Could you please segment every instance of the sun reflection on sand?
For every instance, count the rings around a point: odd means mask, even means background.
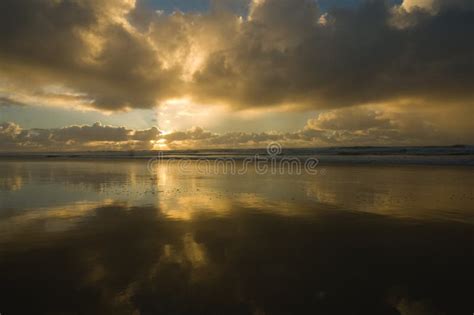
[[[244,175],[181,173],[177,165],[157,165],[155,174],[149,174],[144,161],[114,162],[102,161],[97,163],[75,162],[12,162],[2,181],[0,193],[2,208],[12,211],[20,206],[23,212],[9,216],[13,226],[30,220],[57,219],[68,219],[71,223],[74,218],[83,216],[88,206],[121,203],[130,206],[148,205],[157,207],[163,215],[176,220],[192,220],[205,212],[218,216],[227,216],[238,208],[249,208],[295,216],[328,206],[389,216],[419,218],[449,218],[453,220],[472,220],[474,215],[472,207],[474,180],[470,174],[461,168],[399,167],[329,166],[325,176],[256,174],[251,172]],[[443,185],[439,183],[438,178],[443,178]]]
[[[7,307],[28,315],[31,305],[48,305],[55,313],[63,313],[73,305],[82,305],[90,314],[99,309],[105,314],[194,314],[197,308],[206,314],[216,311],[216,305],[226,314],[254,314],[305,313],[302,308],[309,307],[324,314],[335,308],[346,314],[356,309],[366,314],[392,314],[433,313],[440,307],[466,309],[468,292],[457,286],[460,281],[467,283],[467,274],[472,261],[472,207],[474,180],[464,168],[441,168],[339,166],[328,167],[325,176],[252,174],[241,175],[183,173],[176,167],[159,167],[154,174],[150,174],[144,161],[69,162],[64,161],[12,163],[4,162],[6,181],[22,181],[18,190],[0,189],[2,208],[0,224],[0,265],[2,272],[0,284]],[[26,292],[29,303],[21,303]]]

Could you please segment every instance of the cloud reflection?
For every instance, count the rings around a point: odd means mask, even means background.
[[[468,292],[462,288],[469,285],[468,275],[474,258],[469,250],[469,238],[474,231],[472,226],[460,223],[438,223],[426,221],[421,225],[414,221],[321,208],[316,216],[288,218],[277,213],[257,212],[250,208],[237,207],[226,217],[204,214],[191,220],[176,220],[168,217],[158,208],[111,205],[87,209],[90,214],[72,229],[53,232],[20,228],[22,236],[7,240],[2,239],[0,289],[3,298],[2,307],[8,313],[28,313],[36,309],[43,313],[70,313],[73,309],[81,313],[148,314],[194,314],[197,309],[207,314],[217,310],[227,314],[272,314],[318,312],[329,314],[360,312],[367,314],[405,314],[429,306],[439,313],[462,313],[470,308]],[[42,242],[31,242],[40,235]]]

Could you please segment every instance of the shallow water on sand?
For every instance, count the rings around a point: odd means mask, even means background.
[[[242,175],[200,173],[190,168],[185,172],[176,165],[157,166],[151,175],[145,161],[94,161],[2,160],[0,164],[0,314],[351,314],[471,314],[474,310],[472,294],[474,255],[474,167],[322,165],[317,175],[257,174],[251,170]]]

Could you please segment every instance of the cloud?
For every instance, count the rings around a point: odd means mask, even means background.
[[[191,129],[186,131],[179,131],[173,132],[163,136],[163,138],[167,140],[168,143],[172,144],[173,142],[186,141],[203,140],[212,138],[214,136],[209,132],[205,131],[201,128],[199,127],[195,127]]]
[[[287,103],[314,108],[327,108],[386,102],[401,99],[415,99],[430,103],[446,104],[472,100],[472,85],[474,77],[472,57],[474,46],[469,39],[474,32],[474,24],[467,22],[473,19],[474,11],[465,6],[441,6],[438,13],[434,15],[417,11],[412,13],[404,11],[404,15],[414,20],[410,27],[401,29],[393,26],[390,22],[397,13],[383,1],[368,1],[353,9],[340,9],[332,11],[325,17],[326,25],[317,24],[319,11],[312,1],[267,0],[254,5],[247,22],[241,25],[235,39],[233,48],[214,52],[203,68],[195,74],[196,94],[209,101],[229,102],[238,107],[268,106]]]
[[[440,144],[449,145],[460,139],[448,134],[437,121],[433,120],[433,115],[426,115],[426,110],[421,113],[395,107],[377,106],[360,106],[333,110],[321,113],[315,118],[308,121],[302,134],[305,135],[310,135],[316,131],[318,136],[324,135],[326,143],[338,146],[395,145],[433,145]],[[464,127],[462,136],[462,140],[469,142],[469,135]]]
[[[432,10],[434,6],[435,2],[435,0],[404,0],[402,4],[402,8],[408,11],[416,10],[417,9],[428,10]]]
[[[15,138],[20,134],[21,130],[20,126],[14,123],[9,123],[8,122],[0,124],[0,139],[1,147],[6,148],[4,149],[15,147],[16,145]]]
[[[381,112],[379,112],[366,108],[350,108],[348,109],[331,111],[322,113],[315,119],[308,121],[307,128],[319,130],[348,130],[352,131],[374,129],[374,128],[385,129],[391,127],[390,119],[383,117]]]
[[[123,127],[118,127],[103,125],[99,122],[89,126],[71,126],[62,128],[50,129],[23,129],[17,124],[10,122],[0,124],[0,139],[1,141],[0,150],[5,151],[44,151],[48,150],[63,151],[94,150],[114,150],[153,149],[159,139],[160,131],[155,127],[145,130],[134,130]]]
[[[0,5],[1,16],[0,21],[0,72],[3,78],[3,93],[18,94],[28,93],[33,95],[51,85],[61,86],[85,95],[92,100],[87,106],[109,110],[120,110],[128,107],[143,108],[154,106],[158,95],[165,96],[165,90],[170,91],[169,85],[173,83],[173,69],[164,69],[153,44],[129,23],[126,16],[134,7],[134,0],[95,0],[66,0],[62,1],[44,0],[29,0],[23,1],[5,0]]]
[[[414,145],[429,140],[420,128],[415,130],[411,129],[412,125],[408,124],[398,127],[398,120],[379,117],[377,112],[364,109],[355,110],[351,109],[345,109],[326,112],[311,120],[301,130],[293,132],[263,132],[259,133],[247,132],[212,133],[203,131],[202,128],[195,128],[191,130],[174,132],[164,136],[167,146],[172,149],[189,148],[233,148],[237,147],[252,148],[262,148],[273,142],[277,142],[286,147],[344,146],[361,145]],[[429,125],[426,129],[427,133],[435,131]],[[353,119],[347,128],[344,124],[350,118]]]
[[[4,0],[0,5],[0,97],[14,104],[34,104],[41,103],[113,111],[134,108],[150,108],[167,99],[186,97],[205,103],[226,104],[238,109],[284,105],[291,110],[310,108],[325,109],[411,100],[421,106],[431,105],[448,106],[462,104],[472,106],[474,77],[474,45],[471,39],[474,29],[474,9],[472,1],[406,0],[400,6],[384,1],[364,1],[353,7],[333,9],[323,13],[312,0],[279,0],[251,1],[246,17],[218,7],[206,13],[158,13],[145,8],[144,3],[131,0],[23,0]],[[74,98],[70,100],[55,100],[44,90],[55,85]],[[320,23],[322,15],[326,23]]]
[[[8,97],[0,97],[0,107],[5,106],[21,106],[25,105],[25,104],[19,101],[12,99]]]
[[[474,114],[474,109],[463,105],[446,107],[433,106],[428,108],[410,107],[403,103],[396,105],[367,105],[326,110],[311,118],[297,130],[290,132],[269,131],[263,132],[227,132],[217,133],[197,126],[187,130],[177,130],[170,132],[162,132],[156,127],[143,130],[136,130],[121,126],[111,126],[98,123],[87,125],[48,129],[24,129],[16,123],[8,122],[0,124],[0,151],[34,151],[61,150],[66,151],[89,150],[131,150],[174,149],[231,148],[263,148],[273,142],[278,142],[284,147],[348,146],[437,145],[471,144],[474,137],[471,118]]]
[[[420,110],[416,107],[408,110],[405,105],[393,106],[381,105],[377,106],[362,106],[328,110],[321,113],[314,118],[309,120],[300,130],[292,132],[238,132],[216,133],[207,132],[200,128],[196,128],[186,131],[177,131],[163,136],[169,148],[175,149],[182,148],[229,148],[238,147],[261,148],[273,142],[278,142],[285,147],[345,146],[398,145],[439,145],[470,144],[474,136],[474,132],[468,118],[474,114],[472,109],[467,110],[462,105],[458,108],[442,108],[436,107]]]

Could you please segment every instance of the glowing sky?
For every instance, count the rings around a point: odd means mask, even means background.
[[[474,2],[470,0],[407,0],[403,1],[363,0],[316,1],[312,0],[3,0],[0,4],[0,151],[62,150],[239,147],[263,147],[270,141],[278,141],[289,147],[360,145],[431,145],[472,144],[474,129],[471,119],[474,113]]]

